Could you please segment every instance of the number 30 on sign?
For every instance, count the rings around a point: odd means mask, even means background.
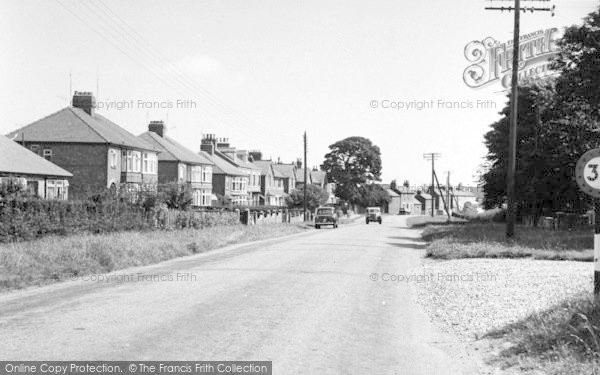
[[[600,149],[592,149],[581,156],[577,163],[575,174],[577,183],[584,193],[596,198],[600,198]]]

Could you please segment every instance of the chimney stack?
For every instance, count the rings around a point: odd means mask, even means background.
[[[76,91],[73,96],[72,102],[72,106],[84,110],[88,115],[92,116],[96,105],[95,98],[91,92],[78,92]]]
[[[303,164],[301,159],[299,157],[296,162],[296,165],[298,169],[302,169],[302,164]]]
[[[258,161],[262,160],[262,155],[261,151],[257,150],[253,150],[249,152],[250,157],[252,160],[253,161]]]
[[[155,133],[161,137],[164,137],[165,133],[165,128],[164,123],[161,119],[157,121],[151,121],[149,125],[148,126],[148,130]]]
[[[249,152],[246,150],[237,150],[237,152],[236,153],[238,158],[245,162],[248,162],[249,160]]]
[[[213,155],[215,150],[216,142],[215,134],[203,134],[203,136],[201,140],[200,150],[206,152],[212,156]]]

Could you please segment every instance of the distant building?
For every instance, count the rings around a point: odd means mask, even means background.
[[[10,133],[9,137],[40,156],[73,173],[70,183],[70,198],[123,184],[130,189],[139,190],[144,184],[155,188],[157,183],[157,150],[151,145],[104,117],[95,113],[95,98],[90,92],[76,92],[73,98],[73,106],[65,108]]]
[[[200,153],[213,163],[212,188],[213,194],[216,194],[228,203],[235,205],[248,205],[248,191],[247,189],[249,177],[247,171],[240,168],[227,156],[216,150],[216,138],[212,135],[206,135],[202,141]]]
[[[214,164],[203,152],[197,154],[178,143],[165,135],[165,126],[163,121],[151,121],[148,127],[148,131],[140,135],[139,137],[153,146],[160,151],[158,158],[158,181],[161,183],[175,182],[189,186],[192,192],[193,201],[192,206],[211,206],[212,197],[212,171]]]
[[[265,205],[282,206],[286,206],[285,198],[284,175],[274,168],[274,163],[270,160],[256,160],[252,163],[261,168],[261,195],[263,198],[260,203]]]
[[[395,215],[399,213],[401,206],[401,196],[392,189],[390,188],[385,188],[384,186],[384,190],[387,192],[390,197],[390,202],[386,203],[384,206],[384,212],[387,213]]]
[[[0,163],[0,184],[4,180],[16,180],[31,193],[41,198],[50,199],[67,199],[69,194],[69,183],[68,179],[74,176],[69,172],[16,143],[4,136],[0,135],[0,148],[1,152]]]
[[[430,213],[432,205],[432,197],[430,194],[424,193],[420,191],[417,191],[416,195],[414,197],[421,205],[421,214],[426,214]]]

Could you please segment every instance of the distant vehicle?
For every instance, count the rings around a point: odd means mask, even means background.
[[[335,207],[320,207],[316,209],[315,220],[315,228],[319,230],[321,226],[326,225],[332,225],[334,229],[338,227],[338,217],[335,211]]]
[[[381,213],[381,209],[378,207],[368,207],[366,211],[366,224],[368,224],[371,222],[379,222],[380,225],[382,222]]]
[[[407,215],[409,212],[403,207],[399,209],[399,213],[397,214],[402,215]]]

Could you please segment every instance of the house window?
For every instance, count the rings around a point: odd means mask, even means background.
[[[137,151],[133,151],[133,172],[137,172],[137,173],[141,172],[141,152]]]
[[[150,154],[150,173],[153,174],[157,174],[157,154]]]
[[[211,204],[211,191],[206,189],[203,189],[201,193],[201,205],[204,206],[210,206]]]
[[[208,166],[204,167],[202,167],[202,182],[208,183],[212,182],[212,168]]]
[[[133,170],[133,151],[131,150],[123,150],[122,155],[122,170],[128,172],[132,172]]]
[[[201,206],[202,204],[202,199],[201,190],[197,189],[196,189],[194,190],[193,191],[193,205],[196,206]]]
[[[191,179],[192,182],[202,182],[202,167],[200,166],[192,166],[191,169],[192,169],[191,174],[192,174]]]
[[[150,165],[149,154],[147,153],[143,153],[142,156],[142,172],[145,173],[149,173],[150,171]]]
[[[110,168],[115,169],[117,165],[117,154],[116,150],[112,149],[111,148],[109,158]]]
[[[183,164],[179,164],[178,171],[178,177],[179,181],[185,181],[186,177],[186,166]]]
[[[40,150],[40,146],[36,144],[34,144],[30,146],[30,150],[35,153],[39,155]]]
[[[68,182],[64,180],[46,180],[46,199],[57,199],[66,200],[68,196]]]
[[[44,149],[43,152],[43,157],[47,160],[52,160],[52,150],[50,149]]]

